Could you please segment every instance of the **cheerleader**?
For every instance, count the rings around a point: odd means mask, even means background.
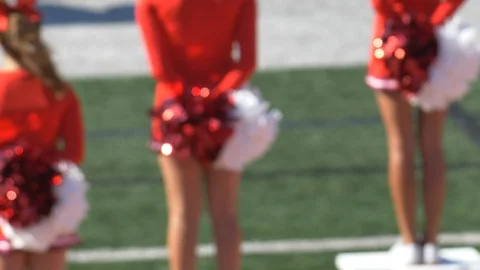
[[[84,196],[87,188],[82,173],[77,166],[84,159],[84,138],[80,104],[75,94],[57,73],[48,51],[40,36],[40,16],[34,7],[34,1],[19,1],[14,7],[0,1],[0,41],[5,53],[3,68],[0,72],[0,248],[2,255],[0,259],[0,269],[11,270],[59,270],[66,269],[66,252],[69,247],[79,244],[81,240],[75,232],[78,226],[85,216],[88,206]]]
[[[443,142],[444,126],[449,104],[462,98],[468,90],[478,71],[478,47],[474,39],[475,35],[471,28],[461,24],[457,19],[449,20],[462,4],[463,0],[427,0],[423,1],[409,0],[372,0],[371,4],[375,10],[373,36],[366,83],[375,90],[378,106],[385,126],[388,144],[390,189],[401,239],[391,250],[392,260],[400,264],[434,264],[439,262],[438,241],[445,195],[445,185],[446,168],[444,159]],[[417,239],[416,225],[415,162],[416,139],[419,140],[419,147],[423,161],[423,201],[426,224],[421,238]],[[418,138],[415,133],[411,105],[418,106]],[[408,43],[425,49],[415,56],[410,57]],[[416,33],[421,33],[417,41],[412,38]],[[395,33],[400,33],[400,29],[406,29],[403,33],[390,38]]]
[[[195,249],[202,206],[201,194],[204,174],[208,201],[207,205],[212,221],[217,252],[217,269],[230,270],[240,270],[241,255],[240,246],[242,237],[237,210],[239,188],[242,172],[245,166],[265,153],[275,139],[280,112],[268,109],[268,103],[247,82],[254,72],[256,64],[256,0],[207,0],[199,1],[139,0],[136,4],[136,20],[142,33],[153,77],[156,81],[154,108],[164,113],[152,119],[152,150],[158,152],[158,162],[162,172],[168,207],[168,221],[167,238],[171,270],[196,270]],[[193,129],[192,134],[205,134],[191,137],[184,132],[177,136],[176,129],[165,122],[175,114],[178,121],[184,123],[196,117],[200,124],[192,120]],[[204,115],[212,108],[227,114],[218,113],[216,119],[222,119],[218,133],[212,134],[202,129],[202,122],[213,124],[219,122]],[[232,122],[233,132],[229,132],[228,118],[229,114],[236,114],[237,120]],[[224,110],[219,107],[229,106],[225,95],[233,99],[233,110]],[[232,48],[236,44],[241,57],[232,58]],[[209,150],[205,137],[213,137],[209,142],[218,145]],[[206,113],[196,115],[195,105]],[[205,97],[205,101],[194,101],[196,97]],[[188,129],[185,123],[182,130]]]

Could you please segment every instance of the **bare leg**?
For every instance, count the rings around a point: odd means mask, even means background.
[[[238,218],[237,210],[239,187],[241,174],[237,172],[222,170],[212,170],[209,171],[207,181],[207,187],[209,202],[209,210],[213,222],[214,232],[217,249],[217,266],[219,270],[240,270],[241,264],[241,240],[242,236]]]
[[[386,130],[388,146],[389,164],[389,179],[391,194],[393,201],[398,226],[403,242],[407,244],[414,243],[416,239],[415,216],[415,186],[414,155],[414,138],[413,123],[411,113],[411,107],[398,92],[393,93],[379,92],[377,95],[377,101],[383,120]]]
[[[444,125],[447,113],[443,111],[442,112],[420,113],[420,131],[421,151],[423,158],[424,200],[426,219],[425,242],[432,243],[436,243],[440,228],[444,202],[446,185],[445,180],[446,170],[443,151],[443,143]]]
[[[159,156],[158,160],[163,176],[168,208],[168,234],[167,239],[169,252],[170,266],[170,270],[192,270],[196,269],[196,246],[198,234],[198,229],[201,212],[201,194],[202,190],[201,179],[201,168],[197,162],[193,159],[183,160],[179,160],[169,157]]]
[[[0,259],[0,270],[26,270],[27,262],[27,257],[25,253],[21,252],[13,252],[9,254],[1,256]]]
[[[66,258],[66,249],[55,249],[57,250],[50,251],[46,253],[36,254],[32,253],[28,255],[28,259],[30,267],[29,270],[63,270],[67,269]]]

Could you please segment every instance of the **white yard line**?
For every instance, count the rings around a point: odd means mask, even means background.
[[[388,247],[394,243],[397,237],[389,234],[384,236],[378,236],[350,238],[301,239],[282,240],[274,241],[261,241],[245,242],[242,246],[243,253],[246,255],[271,254],[313,253],[319,253],[360,250],[363,249],[383,249]],[[167,258],[168,254],[165,247],[130,247],[117,249],[111,248],[102,248],[85,250],[73,251],[68,254],[69,261],[75,263],[109,263],[133,261],[140,261],[163,260]],[[440,240],[443,245],[464,245],[471,246],[480,245],[480,232],[474,232],[470,233],[452,233],[442,234]],[[197,253],[201,257],[209,257],[215,254],[215,247],[211,244],[199,245]]]

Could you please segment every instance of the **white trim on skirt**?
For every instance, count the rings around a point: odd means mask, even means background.
[[[383,79],[375,77],[371,75],[367,75],[365,79],[366,84],[375,90],[379,90],[394,91],[398,89],[399,85],[398,81],[394,79]]]

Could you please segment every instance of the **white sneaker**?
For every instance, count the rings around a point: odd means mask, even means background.
[[[426,264],[437,264],[441,262],[440,257],[438,245],[433,243],[425,243],[423,247],[423,263]]]
[[[395,266],[399,266],[419,264],[421,261],[421,250],[422,252],[421,246],[415,243],[406,244],[400,241],[390,248],[389,253],[392,262]]]

